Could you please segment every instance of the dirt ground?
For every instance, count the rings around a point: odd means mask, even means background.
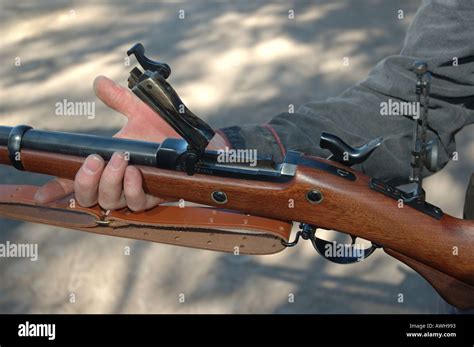
[[[126,65],[125,52],[136,42],[143,42],[150,56],[170,64],[173,72],[169,80],[191,110],[215,127],[250,122],[266,122],[292,104],[297,106],[311,100],[321,100],[337,94],[365,77],[372,66],[386,56],[399,53],[407,27],[420,1],[411,0],[389,1],[376,0],[352,1],[190,1],[186,2],[122,1],[0,1],[0,125],[28,124],[36,128],[112,135],[123,124],[124,118],[97,102],[95,118],[55,116],[54,104],[65,99],[75,101],[96,101],[92,88],[93,77],[103,74],[125,85],[131,66]],[[323,260],[308,243],[272,256],[237,256],[95,235],[46,226],[0,219],[0,242],[38,243],[39,259],[35,262],[25,259],[0,259],[0,313],[424,313],[437,312],[438,298],[435,292],[418,274],[379,251],[364,262],[349,266],[336,265]],[[458,134],[459,160],[427,180],[428,199],[450,213],[460,217],[470,168],[474,167],[474,133],[471,127]],[[45,183],[49,177],[19,172],[7,167],[0,167],[0,183]],[[349,57],[349,66],[342,65],[343,57]],[[404,19],[397,19],[398,10],[403,10]],[[130,247],[130,255],[123,254],[126,247]],[[294,19],[289,18],[289,11],[294,11]],[[185,302],[178,302],[182,293]]]

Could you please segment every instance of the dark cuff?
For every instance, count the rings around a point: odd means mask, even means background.
[[[240,127],[239,126],[235,126],[219,129],[220,133],[225,135],[226,140],[230,143],[232,148],[237,149],[253,149],[257,150],[257,156],[260,158],[273,158],[274,161],[282,163],[285,152],[285,150],[277,134],[269,124],[262,125],[248,124]]]

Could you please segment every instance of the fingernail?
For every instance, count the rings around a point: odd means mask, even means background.
[[[123,155],[121,153],[115,152],[117,153],[114,153],[109,163],[112,169],[115,170],[121,169],[124,161]]]
[[[42,190],[43,189],[38,189],[35,194],[34,196],[34,200],[38,202],[43,203],[45,198],[43,193]]]
[[[92,155],[88,156],[84,164],[83,168],[85,172],[89,174],[93,174],[97,172],[100,168],[102,163],[101,159],[96,155]]]

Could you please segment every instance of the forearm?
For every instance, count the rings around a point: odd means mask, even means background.
[[[295,113],[283,113],[273,118],[267,126],[251,125],[222,129],[233,146],[239,148],[255,148],[264,156],[273,155],[276,160],[281,160],[285,150],[292,149],[315,155],[324,156],[330,154],[319,147],[319,139],[322,131],[334,133],[352,145],[359,145],[379,136],[384,136],[383,144],[358,168],[372,176],[401,183],[409,179],[413,119],[409,116],[381,116],[381,104],[391,99],[395,101],[415,102],[415,75],[412,69],[415,60],[425,60],[433,74],[431,93],[428,138],[438,138],[440,145],[440,166],[444,166],[455,149],[454,134],[465,126],[474,122],[473,104],[474,88],[474,48],[470,34],[474,29],[474,6],[471,2],[449,1],[425,1],[418,11],[407,33],[401,54],[388,57],[375,66],[365,81],[347,90],[340,95],[322,102],[311,102],[303,106]]]

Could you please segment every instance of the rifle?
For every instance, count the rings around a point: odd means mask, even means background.
[[[421,181],[423,165],[432,170],[436,159],[436,143],[426,143],[426,129],[430,77],[426,63],[417,62],[414,69],[417,76],[417,100],[424,96],[423,116],[414,122],[414,143],[411,181],[418,185],[413,192],[408,192],[354,170],[350,167],[367,159],[383,140],[379,138],[359,147],[352,147],[335,135],[322,133],[320,146],[331,151],[332,157],[324,159],[289,150],[280,164],[269,158],[259,158],[256,166],[240,163],[220,162],[218,151],[205,150],[215,131],[187,108],[167,80],[171,72],[169,65],[147,59],[142,44],[136,44],[127,53],[136,57],[144,72],[137,67],[130,72],[129,88],[180,134],[182,139],[167,139],[160,143],[70,133],[35,130],[28,126],[0,127],[0,164],[11,165],[20,170],[72,179],[88,155],[95,153],[107,160],[117,151],[127,153],[130,163],[141,171],[145,192],[173,201],[182,199],[210,207],[162,205],[143,212],[131,212],[127,208],[115,211],[104,211],[98,206],[85,208],[75,204],[74,196],[70,196],[48,204],[34,203],[35,186],[2,185],[0,193],[0,216],[96,233],[205,249],[246,254],[272,254],[295,245],[299,239],[309,240],[317,251],[328,260],[341,264],[349,264],[364,260],[380,247],[388,254],[409,266],[425,278],[447,302],[461,309],[474,308],[474,222],[453,217],[426,201]],[[352,236],[352,244],[340,244],[319,238],[316,234],[318,228],[338,231]],[[293,221],[300,222],[294,241],[289,241]],[[371,246],[362,249],[356,241],[358,237],[371,241]]]

